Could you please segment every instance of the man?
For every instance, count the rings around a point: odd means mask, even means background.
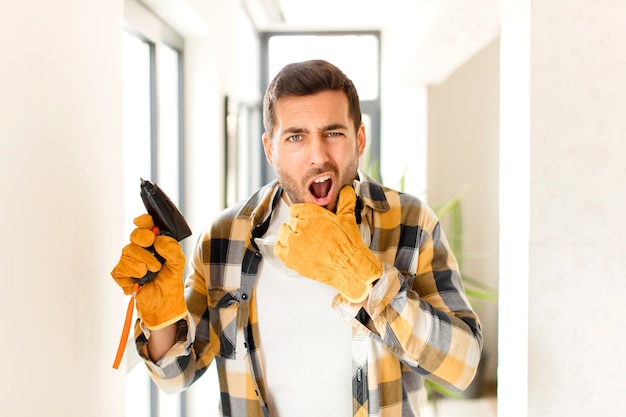
[[[270,84],[264,99],[264,150],[277,178],[243,202],[223,212],[199,239],[192,263],[193,268],[183,291],[184,255],[175,239],[152,234],[152,219],[146,214],[135,219],[136,228],[112,274],[128,295],[132,290],[132,277],[142,277],[147,270],[160,271],[154,281],[143,286],[135,298],[140,319],[136,327],[136,344],[158,386],[171,393],[193,384],[214,360],[218,369],[222,416],[418,416],[423,399],[423,377],[456,389],[464,389],[474,377],[483,345],[479,320],[465,296],[457,264],[434,213],[417,198],[385,188],[357,169],[366,142],[357,93],[351,81],[336,67],[324,61],[309,61],[285,66]],[[162,266],[145,248],[152,245],[166,261]]]

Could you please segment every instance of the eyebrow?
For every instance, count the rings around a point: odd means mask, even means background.
[[[344,125],[339,123],[333,123],[322,127],[321,131],[325,132],[328,131],[342,129],[346,129],[348,128]],[[286,129],[282,132],[287,133],[308,133],[309,131],[310,130],[304,128],[298,127],[291,127]]]

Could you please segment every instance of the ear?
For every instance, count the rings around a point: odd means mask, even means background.
[[[273,166],[272,155],[273,150],[272,141],[270,137],[269,137],[267,133],[264,133],[262,137],[263,146],[265,155],[268,162],[271,166]]]
[[[365,150],[366,142],[365,128],[363,123],[361,123],[361,125],[357,133],[357,141],[359,153],[359,157],[362,156]]]

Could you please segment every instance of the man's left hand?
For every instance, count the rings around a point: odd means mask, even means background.
[[[275,254],[290,268],[304,276],[334,287],[350,302],[360,303],[367,298],[373,282],[382,276],[382,263],[362,241],[355,215],[356,194],[352,186],[346,186],[340,191],[336,214],[320,206],[311,203],[291,204],[289,222],[282,224],[278,232],[278,241],[275,247]]]

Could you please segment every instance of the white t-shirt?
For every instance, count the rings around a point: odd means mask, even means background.
[[[266,387],[268,404],[271,417],[352,416],[352,377],[351,326],[331,309],[331,302],[338,292],[332,287],[301,276],[292,271],[288,275],[284,270],[285,266],[278,258],[270,259],[265,255],[261,263],[256,287],[260,344],[263,355],[261,359]],[[272,216],[268,231],[264,237],[274,236],[281,224],[289,219],[289,208],[282,198]]]

